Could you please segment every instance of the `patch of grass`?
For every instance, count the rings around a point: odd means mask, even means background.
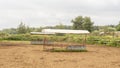
[[[86,50],[73,50],[61,49],[53,49],[49,51],[54,52],[89,52],[85,49]]]

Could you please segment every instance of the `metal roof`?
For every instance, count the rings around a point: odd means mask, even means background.
[[[59,33],[72,34],[88,34],[90,32],[87,30],[73,30],[61,29],[43,29],[42,32],[47,33],[45,32],[50,33]]]
[[[30,32],[31,34],[40,35],[49,35],[54,34],[56,33],[44,32]]]

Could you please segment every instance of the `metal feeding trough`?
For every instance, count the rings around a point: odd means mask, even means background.
[[[43,45],[45,43],[42,41],[31,41],[31,44],[34,45]]]
[[[67,46],[66,49],[69,50],[85,50],[87,48],[85,46],[75,45],[69,45],[71,46]]]
[[[46,41],[48,42],[40,41],[31,41],[31,44],[36,45],[44,45],[44,44],[48,45],[52,45],[54,43],[51,41]]]

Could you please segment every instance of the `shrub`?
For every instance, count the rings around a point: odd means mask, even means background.
[[[3,38],[5,40],[17,40],[15,41],[20,40],[23,41],[21,40],[25,41],[30,40],[30,36],[22,34],[17,34],[19,35],[15,34],[17,35],[13,35]]]
[[[98,44],[101,39],[99,38],[101,37],[95,36],[91,36],[87,38],[87,44]]]

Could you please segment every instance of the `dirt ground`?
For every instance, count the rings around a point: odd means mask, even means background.
[[[40,45],[21,45],[17,46],[0,46],[0,68],[120,68],[120,48],[111,47],[95,46],[89,46],[91,45],[87,46],[87,48],[88,52],[46,52],[42,50],[42,46]]]

